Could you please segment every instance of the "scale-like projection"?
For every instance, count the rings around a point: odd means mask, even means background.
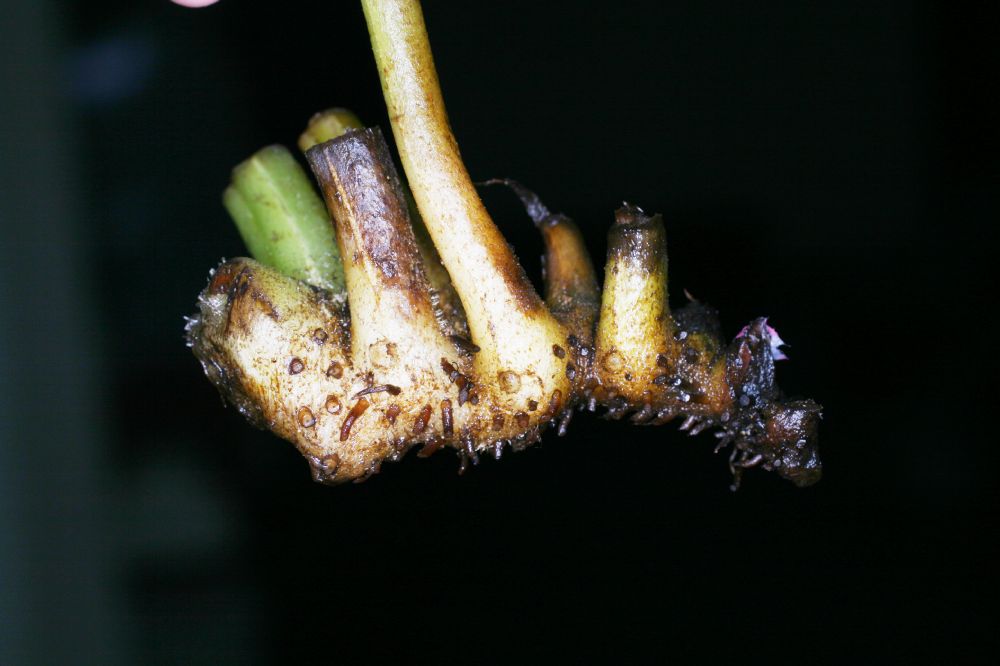
[[[506,448],[517,450],[536,442],[549,426],[564,435],[574,411],[605,409],[608,417],[652,425],[678,420],[691,435],[714,428],[719,449],[729,446],[735,488],[743,469],[759,465],[803,486],[821,478],[815,435],[821,408],[811,400],[785,400],[774,380],[774,364],[782,341],[763,317],[752,322],[725,345],[714,310],[694,300],[673,313],[668,307],[666,234],[662,220],[628,204],[615,212],[601,289],[577,227],[566,216],[550,213],[534,194],[514,181],[489,181],[508,186],[520,197],[545,243],[545,298],[540,298],[482,204],[462,162],[448,124],[418,2],[414,0],[362,0],[396,142],[409,186],[401,183],[380,130],[364,128],[350,112],[334,110],[315,116],[299,141],[322,192],[325,209],[296,160],[283,147],[267,147],[236,168],[225,202],[255,259],[227,260],[214,270],[187,328],[190,344],[212,382],[251,422],[295,443],[311,465],[315,480],[332,483],[366,478],[416,446],[423,457],[445,447],[457,450],[463,469],[486,454],[499,458]]]

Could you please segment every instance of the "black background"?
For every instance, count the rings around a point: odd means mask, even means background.
[[[804,491],[763,472],[749,473],[736,494],[709,435],[689,439],[672,427],[642,429],[580,415],[568,434],[457,477],[454,457],[408,458],[366,483],[332,488],[310,483],[307,465],[289,445],[250,427],[221,403],[182,341],[183,318],[218,258],[245,252],[219,201],[231,167],[267,142],[292,144],[313,111],[340,104],[388,128],[361,10],[352,2],[222,3],[192,11],[160,2],[22,3],[0,27],[5,46],[3,81],[3,385],[0,648],[4,663],[284,663],[679,659],[685,661],[989,660],[997,621],[990,539],[996,529],[995,457],[988,424],[995,410],[993,247],[986,237],[996,222],[1000,143],[995,104],[997,13],[992,3],[796,2],[426,3],[425,13],[452,124],[472,178],[516,177],[579,223],[599,266],[612,213],[623,199],[666,216],[674,300],[684,288],[719,308],[729,334],[764,313],[792,346],[778,373],[784,390],[821,401],[824,481]],[[534,279],[542,245],[509,193],[488,191],[484,199]]]

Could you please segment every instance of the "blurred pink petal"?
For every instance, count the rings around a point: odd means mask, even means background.
[[[777,361],[784,360],[788,360],[788,356],[781,351],[780,347],[788,345],[781,338],[776,329],[766,323],[766,319],[764,319],[765,328],[769,338],[769,343],[771,348],[773,360]],[[749,329],[749,325],[743,327],[735,337],[737,339],[745,336]]]
[[[215,4],[219,0],[170,0],[174,3],[185,7],[194,8],[201,8]]]

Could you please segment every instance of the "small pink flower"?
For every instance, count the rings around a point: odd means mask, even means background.
[[[776,329],[767,324],[767,320],[765,317],[764,322],[764,328],[766,332],[771,349],[773,360],[777,361],[784,360],[788,360],[788,356],[781,351],[780,347],[784,346],[788,346],[781,338]],[[749,325],[747,325],[734,337],[737,339],[746,336],[749,329]]]

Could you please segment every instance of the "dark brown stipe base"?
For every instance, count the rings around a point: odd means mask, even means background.
[[[450,335],[449,338],[452,343],[462,351],[470,355],[476,354],[481,351],[480,347],[476,345],[468,339],[458,335]]]
[[[349,438],[352,427],[356,420],[362,416],[370,404],[366,398],[360,398],[348,414],[341,428],[340,435],[340,441],[345,441]]]
[[[322,483],[329,483],[335,481],[336,474],[341,463],[340,457],[334,453],[319,458],[310,456],[309,459],[313,480]]]
[[[560,437],[565,436],[569,425],[572,419],[573,413],[573,409],[568,409],[564,411],[558,426],[557,433]]]
[[[463,475],[468,468],[470,461],[473,466],[478,465],[479,459],[474,447],[473,441],[471,437],[465,435],[460,442],[459,455],[460,464],[458,470],[458,475]]]
[[[421,411],[414,423],[414,431],[417,433],[422,433],[426,429],[429,422],[432,411],[432,407],[430,405],[426,405]]]
[[[443,431],[446,437],[451,437],[453,433],[453,420],[451,400],[446,399],[441,401],[440,405],[442,416],[442,423]]]
[[[288,368],[289,374],[294,375],[301,373],[305,367],[303,362],[297,357],[295,357],[290,360]]]
[[[449,377],[450,381],[454,383],[461,374],[446,358],[442,358],[440,362],[443,370]]]
[[[398,405],[393,404],[388,407],[385,413],[386,418],[390,424],[390,425],[394,425],[397,418],[401,410]]]
[[[384,384],[382,385],[373,386],[362,390],[357,393],[352,397],[356,399],[360,397],[382,392],[386,392],[393,396],[397,396],[401,393],[401,389],[399,387],[389,384]]]
[[[458,405],[461,406],[469,399],[469,392],[472,387],[472,383],[463,375],[455,382],[459,385],[458,401]]]
[[[425,444],[417,454],[418,457],[423,458],[429,457],[438,451],[444,445],[445,441],[439,437],[425,443]]]
[[[338,379],[342,377],[343,373],[342,365],[338,362],[334,361],[329,366],[326,372],[326,376],[332,378]]]
[[[558,413],[561,408],[562,402],[562,392],[557,389],[552,393],[546,413],[549,418],[554,418]]]
[[[470,435],[466,435],[462,437],[461,444],[467,458],[471,461],[473,465],[478,465],[479,459],[475,447],[474,438]]]
[[[462,406],[465,402],[470,400],[470,392],[476,387],[467,376],[460,372],[447,359],[442,358],[440,362],[443,370],[448,376],[450,381],[459,387],[458,400],[458,405]],[[472,395],[473,404],[478,404],[478,396]]]
[[[297,414],[297,418],[300,425],[305,428],[312,428],[316,423],[316,419],[311,410],[307,407],[302,407]]]
[[[645,404],[639,411],[634,413],[631,417],[631,421],[636,424],[644,424],[655,415],[656,411],[649,404]]]
[[[322,466],[331,474],[335,473],[341,462],[340,457],[335,453],[322,457],[321,462]]]

